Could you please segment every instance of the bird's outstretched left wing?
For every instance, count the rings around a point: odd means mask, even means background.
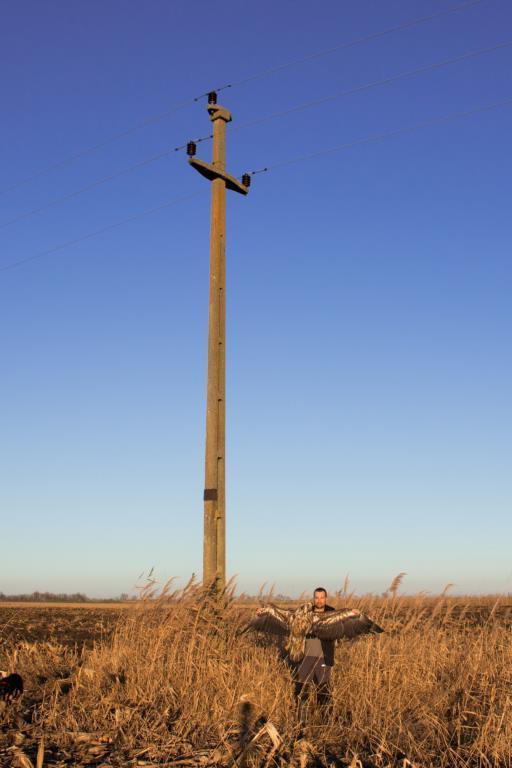
[[[259,609],[254,617],[248,623],[244,631],[251,629],[277,635],[286,636],[289,632],[289,625],[288,614],[292,613],[285,609],[281,609],[271,604]]]
[[[380,633],[384,631],[380,626],[375,623],[366,615],[355,609],[345,609],[326,613],[314,615],[311,632],[320,639],[329,639],[352,638],[356,637],[362,634],[373,633]]]

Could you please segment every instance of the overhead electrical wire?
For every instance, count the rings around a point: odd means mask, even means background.
[[[257,125],[323,104],[341,98],[349,96],[412,77],[471,59],[503,49],[512,47],[512,39],[490,47],[476,50],[454,57],[393,75],[383,79],[373,81],[348,89],[338,91],[323,97],[282,110],[229,128],[230,133]],[[205,136],[201,141],[208,140]]]
[[[512,97],[497,101],[468,110],[455,112],[432,118],[404,127],[370,135],[366,137],[349,142],[337,145],[308,154],[275,163],[255,171],[248,172],[252,175],[271,171],[276,169],[355,147],[399,135],[413,132],[417,130],[461,118],[465,118],[501,107],[512,106]]]
[[[469,0],[469,1],[437,12],[429,15],[410,20],[374,33],[369,34],[310,54],[261,71],[234,82],[221,86],[215,90],[219,92],[226,89],[234,88],[277,73],[294,66],[312,61],[333,53],[355,46],[359,44],[372,41],[386,36],[433,20],[451,13],[465,10],[480,3],[483,0]],[[195,101],[199,100],[209,92],[197,96]]]
[[[339,44],[289,61],[277,66],[261,70],[246,77],[215,89],[219,92],[228,88],[235,88],[272,75],[294,66],[312,61],[327,55],[407,29],[414,27],[452,13],[466,10],[479,4],[483,0],[469,0],[463,3],[426,16],[419,17],[368,35],[363,36]],[[39,170],[1,190],[0,196],[14,190],[65,166],[74,161],[90,154],[151,125],[157,123],[206,96],[207,92],[194,98],[178,103],[164,112],[148,117],[131,127],[116,133],[96,143],[69,155],[58,161]]]
[[[256,118],[238,125],[229,125],[229,132],[231,133],[262,124],[266,122],[317,106],[339,98],[342,98],[395,82],[464,61],[507,48],[512,47],[512,39],[489,47],[468,52],[455,57],[401,72],[379,80],[371,81],[349,89],[340,90],[326,96],[296,105],[286,109]],[[212,139],[214,135],[210,134],[193,140],[195,143],[204,142]],[[187,144],[176,146],[175,151],[185,150]]]
[[[172,154],[174,150],[170,149],[149,157],[139,162],[107,176],[101,178],[87,185],[61,197],[52,200],[46,204],[30,210],[15,217],[5,222],[0,223],[0,229],[4,228],[8,226],[37,214],[45,211],[54,206],[65,202],[115,179],[153,163]]]
[[[431,118],[408,126],[383,132],[334,146],[311,153],[275,163],[260,169],[251,171],[251,176],[288,166],[377,141],[412,132],[431,126],[445,123],[460,118],[466,118],[501,107],[512,106],[512,97],[510,97],[468,110],[455,112]],[[179,202],[205,194],[205,189],[188,195],[174,198],[160,205],[106,226],[74,239],[66,241],[53,247],[0,267],[0,272],[8,271],[32,261],[62,250],[146,216],[156,213]]]
[[[395,82],[487,54],[512,46],[512,39],[486,48],[480,49],[414,69],[401,72],[383,79],[369,82],[349,89],[338,91],[332,94],[291,107],[229,128],[230,132],[243,130],[257,125],[326,103],[335,99],[342,98]],[[188,146],[185,144],[149,157],[141,161],[95,181],[63,196],[54,199],[43,205],[18,215],[0,224],[1,229],[38,214],[109,182],[167,157]],[[195,140],[196,143],[208,141],[213,135],[208,135]]]
[[[187,100],[165,112],[150,117],[130,128],[112,135],[104,140],[83,149],[60,160],[1,190],[0,195],[5,194],[46,175],[51,172],[67,165],[75,160],[92,153],[118,140],[134,133],[139,130],[164,119],[195,102],[192,100]]]
[[[189,194],[173,198],[166,202],[157,206],[143,211],[81,236],[64,242],[48,249],[44,250],[2,266],[0,266],[0,272],[4,272],[70,247],[139,219],[159,212],[180,202],[205,194],[205,190],[200,190]]]
[[[4,228],[27,218],[45,211],[54,206],[65,202],[104,184],[144,167],[164,158],[168,157],[174,153],[175,149],[169,149],[161,152],[111,174],[96,180],[87,185],[60,197],[54,199],[43,205],[20,214],[4,222],[0,223],[0,229]]]

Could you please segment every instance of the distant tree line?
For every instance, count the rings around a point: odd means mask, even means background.
[[[131,595],[127,593],[123,593],[116,597],[108,598],[94,598],[79,592],[69,594],[67,593],[55,593],[47,591],[35,591],[31,593],[15,594],[6,594],[0,591],[0,602],[38,602],[79,603],[113,603],[130,601],[134,601],[138,599],[137,595]],[[262,595],[250,595],[243,593],[235,598],[235,602],[243,604],[254,604],[260,602]],[[281,603],[289,603],[294,601],[294,598],[284,594],[277,594],[270,596],[272,602]],[[268,600],[269,595],[265,595],[263,599]]]
[[[243,593],[235,598],[237,603],[246,604],[253,604],[261,602],[263,598],[263,600],[268,600],[270,596],[261,594],[255,595],[250,595]],[[277,603],[286,603],[293,602],[297,599],[281,593],[274,595],[273,593],[270,597],[271,601]]]
[[[16,602],[63,602],[76,603],[99,602],[115,602],[131,600],[135,600],[136,596],[131,596],[126,593],[121,594],[118,598],[105,598],[99,599],[90,597],[85,594],[79,592],[70,594],[66,593],[54,593],[46,591],[44,592],[36,591],[29,594],[19,594],[7,595],[0,591],[0,602],[5,602],[9,601]]]

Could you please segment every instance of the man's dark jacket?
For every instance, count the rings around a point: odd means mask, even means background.
[[[334,666],[335,648],[335,640],[331,640],[321,639],[321,642],[324,659],[326,666]],[[336,609],[326,604],[325,608],[325,612],[330,612]],[[312,633],[311,637],[315,636]]]

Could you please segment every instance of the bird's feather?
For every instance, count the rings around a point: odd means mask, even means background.
[[[284,636],[288,635],[290,627],[290,623],[289,618],[293,612],[286,609],[281,609],[276,606],[270,604],[259,609],[257,613],[248,623],[246,630],[251,629],[277,635]]]
[[[366,615],[355,609],[345,609],[326,613],[318,614],[314,614],[311,633],[321,639],[331,640],[345,638],[354,638],[360,635],[370,633],[380,633],[384,631],[380,626],[375,623]]]

